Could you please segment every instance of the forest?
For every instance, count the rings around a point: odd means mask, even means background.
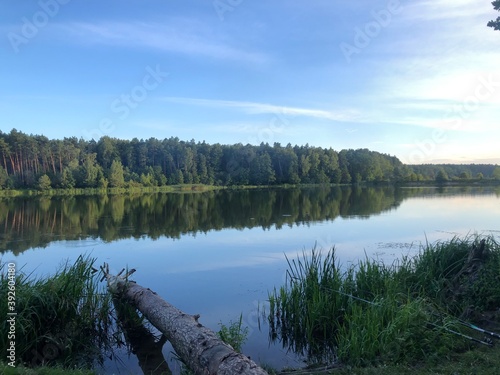
[[[262,143],[258,145],[242,144],[227,145],[181,140],[175,137],[161,140],[155,138],[126,140],[103,136],[98,141],[72,137],[60,139],[49,139],[42,135],[30,135],[13,129],[8,133],[0,132],[0,189],[34,189],[113,188],[144,187],[187,184],[199,184],[223,186],[302,184],[335,184],[433,181],[442,182],[455,179],[469,180],[474,179],[500,179],[500,167],[491,164],[453,165],[404,165],[397,157],[365,149],[350,149],[338,151],[306,145],[298,146]]]

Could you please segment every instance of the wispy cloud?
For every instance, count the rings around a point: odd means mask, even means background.
[[[464,18],[468,18],[487,15],[493,13],[493,11],[489,1],[479,5],[477,0],[425,0],[412,3],[407,6],[408,13],[412,18],[429,21],[439,19],[439,20]]]
[[[245,101],[239,101],[219,100],[179,97],[164,97],[162,100],[175,103],[216,108],[231,108],[241,110],[248,114],[272,114],[288,116],[300,116],[344,122],[360,121],[361,117],[357,111],[351,109],[331,111],[318,109],[313,109],[292,107]]]
[[[498,109],[500,102],[500,79],[497,62],[500,58],[500,39],[486,24],[494,10],[489,2],[479,4],[474,0],[423,0],[405,5],[401,14],[394,18],[393,28],[394,37],[383,44],[378,44],[380,49],[374,61],[378,73],[366,85],[366,91],[358,94],[357,100],[370,109],[364,112],[366,118],[372,119],[374,124],[400,124],[404,126],[422,127],[447,130],[466,133],[492,131],[497,127]],[[406,34],[410,26],[417,38],[409,38]]]
[[[97,23],[75,22],[54,25],[54,28],[65,36],[82,43],[93,44],[103,44],[121,47],[134,48],[146,48],[188,55],[208,57],[213,59],[232,60],[261,64],[270,60],[268,56],[260,52],[252,51],[245,48],[240,48],[226,39],[217,37],[210,29],[206,28],[203,24],[185,20],[174,20],[164,24],[140,22],[129,23],[121,22],[101,22]]]

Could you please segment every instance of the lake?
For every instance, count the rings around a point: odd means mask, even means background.
[[[132,195],[16,198],[0,199],[0,248],[2,262],[16,262],[18,268],[39,276],[52,274],[66,260],[73,261],[82,253],[97,258],[97,265],[108,262],[113,274],[125,267],[137,269],[133,279],[156,292],[166,300],[187,313],[201,315],[200,322],[216,331],[221,323],[239,320],[240,314],[250,333],[242,351],[257,362],[279,368],[286,366],[297,367],[304,363],[280,344],[269,344],[267,326],[258,323],[265,309],[268,292],[284,283],[287,266],[286,257],[293,258],[314,247],[326,251],[335,245],[338,261],[343,265],[367,257],[389,262],[403,255],[415,255],[426,241],[431,242],[475,234],[500,236],[500,187],[484,186],[466,187],[313,187],[277,189],[219,190],[206,192]],[[138,374],[140,370],[135,356],[120,351],[119,361],[108,361],[102,373]],[[162,350],[172,369],[179,367],[171,352],[171,347],[167,343]]]

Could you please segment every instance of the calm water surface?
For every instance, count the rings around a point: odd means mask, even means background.
[[[241,314],[250,334],[242,351],[258,362],[277,367],[301,365],[300,359],[277,344],[269,344],[267,326],[259,328],[258,319],[266,305],[268,291],[283,284],[286,270],[285,256],[294,257],[315,247],[325,250],[335,246],[339,263],[348,264],[366,256],[388,262],[400,256],[417,253],[421,244],[450,238],[456,235],[478,234],[500,236],[500,187],[423,188],[350,188],[322,188],[282,189],[126,196],[29,198],[0,200],[0,248],[2,262],[14,261],[27,272],[43,275],[51,274],[66,260],[74,261],[80,254],[89,254],[98,259],[97,264],[109,263],[114,274],[124,267],[136,268],[135,281],[152,289],[175,306],[188,313],[201,315],[200,322],[217,331],[219,324],[237,320]],[[136,357],[123,353],[119,361],[109,361],[103,373],[141,374]],[[162,350],[172,369],[177,367],[168,342]]]

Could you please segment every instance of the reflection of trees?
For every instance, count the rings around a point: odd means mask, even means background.
[[[284,225],[294,225],[306,224],[312,221],[333,220],[338,216],[345,217],[351,216],[366,217],[397,207],[406,197],[435,195],[437,190],[429,188],[355,187],[327,187],[292,189],[223,190],[200,193],[99,196],[81,197],[83,196],[0,199],[0,251],[12,250],[15,254],[33,247],[43,247],[55,240],[76,240],[90,238],[99,238],[105,241],[112,241],[123,238],[148,236],[154,239],[164,236],[174,238],[187,234],[232,228],[240,229],[253,227],[280,228]],[[493,193],[486,188],[476,190],[459,191],[458,194]],[[442,188],[445,195],[456,194],[457,190]]]

